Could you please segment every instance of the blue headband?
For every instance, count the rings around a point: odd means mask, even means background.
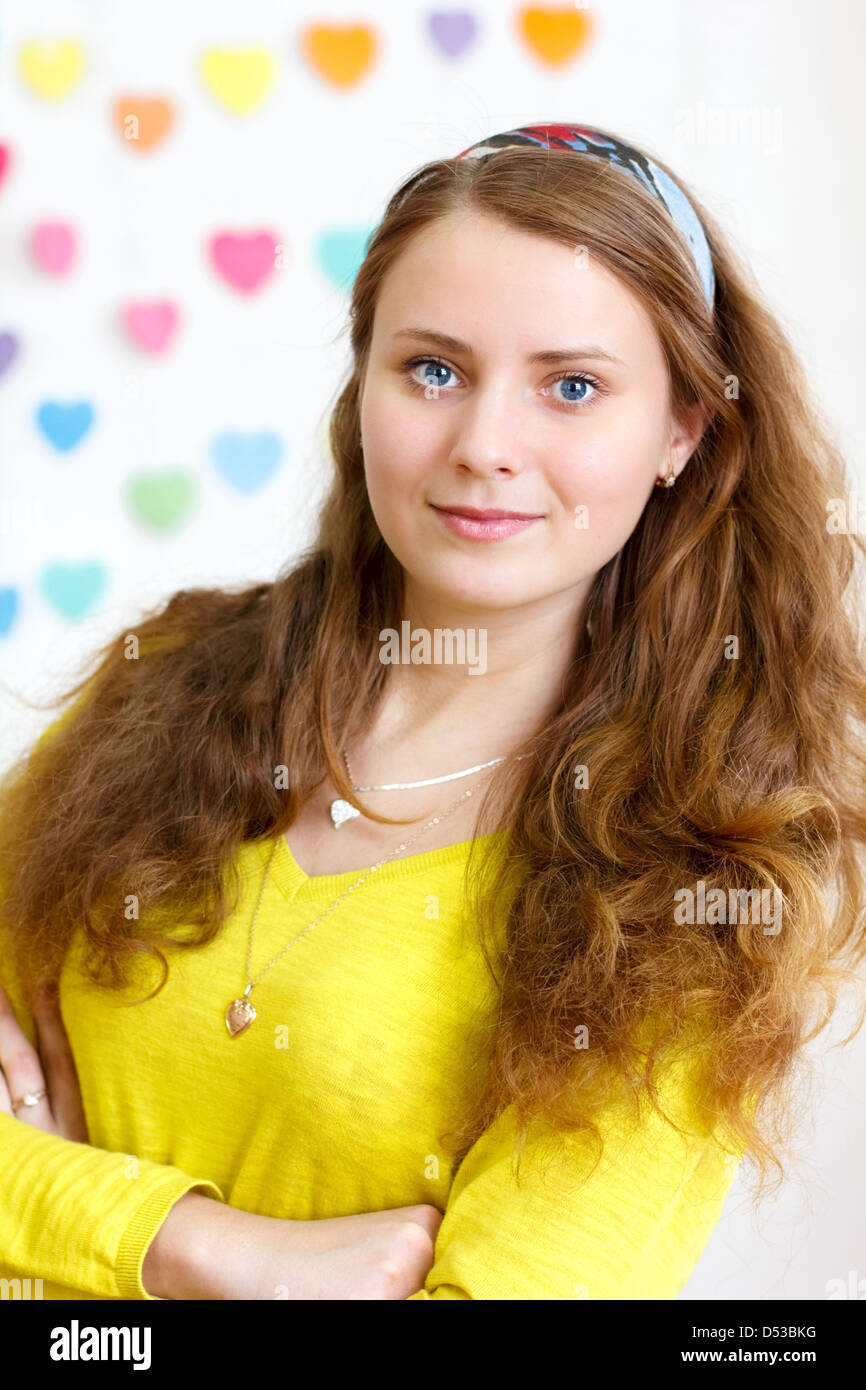
[[[504,132],[485,138],[460,153],[457,158],[482,157],[501,149],[520,146],[570,151],[587,154],[618,166],[642,183],[664,206],[684,236],[693,257],[710,311],[714,305],[715,283],[711,253],[701,223],[690,202],[680,187],[655,163],[646,155],[609,134],[590,127],[555,124],[527,126]]]

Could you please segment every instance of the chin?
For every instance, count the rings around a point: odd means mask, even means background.
[[[507,583],[498,582],[494,573],[487,573],[475,582],[467,582],[465,575],[461,577],[442,575],[414,575],[413,579],[418,588],[439,602],[473,610],[506,611],[532,601],[540,596],[531,589],[529,578],[526,583],[521,584],[517,575],[509,574]]]

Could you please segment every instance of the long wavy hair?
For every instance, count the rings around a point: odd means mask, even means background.
[[[508,148],[482,160],[439,159],[415,171],[391,197],[352,286],[350,310],[352,365],[330,411],[333,478],[313,543],[273,580],[237,589],[184,589],[98,650],[82,679],[59,698],[76,703],[6,775],[0,788],[1,917],[26,988],[57,977],[74,930],[83,929],[93,982],[117,990],[144,956],[167,978],[169,951],[195,949],[212,940],[237,902],[236,854],[242,842],[284,833],[324,778],[374,820],[399,824],[362,803],[348,782],[338,750],[369,726],[384,684],[379,632],[400,625],[404,574],[380,534],[366,494],[358,405],[382,279],[416,233],[451,212],[468,210],[587,253],[626,285],[650,314],[669,365],[671,410],[702,403],[709,426],[673,490],[655,488],[625,545],[594,577],[557,711],[491,779],[476,824],[511,831],[505,857],[498,838],[475,841],[464,884],[499,1002],[461,1112],[441,1142],[460,1156],[506,1107],[514,1106],[518,1154],[533,1120],[587,1133],[603,1149],[597,1113],[616,1087],[629,1102],[661,1106],[658,1070],[686,1044],[699,1070],[699,1092],[727,1146],[753,1159],[763,1187],[771,1167],[783,1178],[807,1043],[824,1028],[866,948],[862,849],[866,836],[866,688],[860,619],[860,535],[827,527],[828,501],[846,496],[845,463],[792,348],[749,273],[689,188],[711,246],[716,278],[715,314],[709,315],[686,245],[663,207],[618,168],[558,152]],[[779,890],[784,906],[782,930],[768,935],[760,922],[678,922],[675,895],[703,880],[710,890]],[[123,907],[133,893],[145,910],[132,921]],[[182,920],[193,929],[173,938],[169,924]],[[580,1024],[590,1046],[575,1046]]]

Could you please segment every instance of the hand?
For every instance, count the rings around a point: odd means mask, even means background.
[[[43,987],[37,991],[33,1006],[39,1050],[33,1049],[19,1024],[7,995],[0,987],[0,1110],[27,1124],[58,1136],[88,1144],[89,1139],[76,1067],[63,1022],[56,988]],[[45,1090],[47,1094],[33,1106],[20,1106],[13,1112],[12,1104],[26,1093]]]
[[[337,1218],[302,1221],[262,1216],[236,1209],[196,1192],[187,1192],[174,1204],[146,1253],[142,1271],[143,1286],[156,1297],[178,1300],[403,1300],[422,1288],[434,1260],[434,1242],[443,1217],[437,1208],[423,1204]]]

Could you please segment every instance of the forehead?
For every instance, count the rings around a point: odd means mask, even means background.
[[[374,331],[381,337],[414,322],[441,329],[468,341],[505,333],[531,350],[565,345],[590,336],[624,359],[661,354],[655,328],[647,311],[630,289],[584,248],[570,246],[472,211],[455,212],[421,229],[410,239],[382,279],[377,298]]]

